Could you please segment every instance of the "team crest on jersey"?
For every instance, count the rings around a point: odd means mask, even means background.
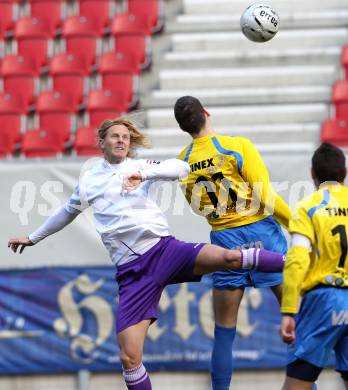
[[[210,167],[210,166],[206,168],[206,170],[208,174],[212,174],[219,170],[222,165],[224,165],[225,160],[225,156],[221,154],[216,154],[213,158],[214,165]]]
[[[146,162],[149,164],[160,164],[160,161],[156,160],[147,160]]]

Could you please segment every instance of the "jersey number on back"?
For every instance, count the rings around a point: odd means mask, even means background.
[[[347,241],[347,234],[345,225],[337,225],[336,227],[331,230],[332,234],[334,235],[338,234],[340,235],[341,255],[339,263],[339,268],[344,268],[347,255],[348,246]]]
[[[211,176],[211,180],[204,176],[199,176],[196,181],[195,184],[201,183],[205,186],[207,193],[212,204],[216,209],[219,204],[218,194],[216,192],[215,184],[219,179],[225,190],[229,192],[229,197],[232,204],[232,208],[236,206],[237,199],[237,195],[235,191],[231,187],[231,183],[224,177],[222,172],[216,172]],[[218,215],[215,211],[214,217],[218,217]]]

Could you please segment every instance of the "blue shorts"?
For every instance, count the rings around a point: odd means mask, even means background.
[[[288,364],[298,359],[304,360],[318,367],[325,367],[333,350],[336,355],[336,369],[339,371],[348,371],[348,289],[343,289],[332,287],[323,287],[317,288],[305,294],[301,304],[299,314],[295,316],[296,322],[296,340],[294,344],[289,345],[287,362]]]
[[[280,225],[273,217],[269,216],[263,220],[250,224],[244,226],[216,231],[212,231],[210,235],[211,243],[230,249],[235,248],[246,248],[259,247],[284,254],[287,252],[287,242]],[[236,271],[225,270],[213,273],[213,286],[217,289],[232,289],[240,287],[266,287],[278,285],[282,283],[282,273],[266,273],[255,271],[242,270]]]

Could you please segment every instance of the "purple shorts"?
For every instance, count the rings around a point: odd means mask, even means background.
[[[119,303],[118,307],[116,328],[118,333],[127,328],[138,323],[143,320],[150,319],[153,323],[157,318],[157,309],[161,294],[166,285],[187,282],[197,282],[201,280],[201,276],[194,274],[194,270],[195,260],[200,250],[205,244],[201,243],[188,243],[178,240],[171,236],[163,238],[152,248],[135,260],[118,267],[117,272],[117,280],[119,287]]]

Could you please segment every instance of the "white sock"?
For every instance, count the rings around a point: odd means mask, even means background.
[[[133,386],[144,381],[147,377],[147,372],[142,362],[139,366],[132,369],[125,369],[123,366],[123,376],[127,385],[131,385]]]
[[[241,250],[242,258],[241,262],[242,264],[242,268],[245,269],[256,269],[258,265],[259,261],[259,258],[260,248],[251,248],[249,249],[243,249]]]

